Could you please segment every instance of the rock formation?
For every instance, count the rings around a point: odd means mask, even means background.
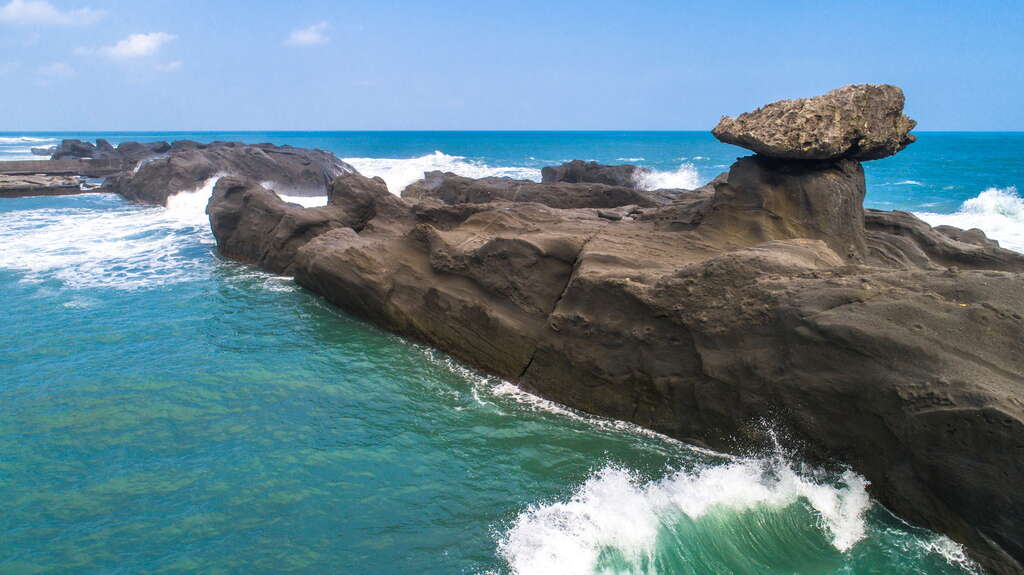
[[[542,168],[542,183],[549,184],[562,182],[571,183],[597,183],[613,186],[638,188],[640,180],[646,171],[645,169],[634,165],[603,165],[596,162],[586,162],[579,160],[574,160],[557,166],[550,166]]]
[[[198,188],[214,176],[241,175],[266,183],[284,194],[300,196],[326,195],[333,179],[354,172],[353,168],[328,152],[267,144],[249,145],[233,142],[216,142],[206,145],[184,141],[166,145],[166,151],[160,155],[144,158],[133,168],[107,179],[103,190],[115,192],[132,201],[141,203],[163,205],[169,195]],[[123,143],[117,148],[131,155],[138,151],[134,143]]]
[[[621,186],[591,183],[538,183],[528,180],[519,180],[503,177],[490,177],[479,179],[472,179],[453,174],[434,171],[425,173],[424,179],[409,185],[402,193],[403,197],[414,199],[434,198],[448,204],[473,203],[485,203],[498,200],[542,203],[551,207],[560,208],[592,207],[599,208],[613,208],[626,205],[649,207],[670,202],[679,192],[671,190],[645,191],[636,189],[631,186]]]
[[[0,174],[0,197],[4,198],[49,195],[64,195],[80,193],[84,191],[82,186],[84,178],[73,176],[29,175],[8,175]]]
[[[133,162],[169,151],[170,145],[166,142],[145,143],[125,142],[115,148],[106,140],[98,138],[94,144],[75,139],[64,139],[59,146],[49,149],[33,149],[33,153],[40,152],[50,152],[51,160],[74,159],[115,159],[127,162]]]
[[[909,133],[917,124],[903,114],[904,96],[900,88],[889,85],[850,85],[814,98],[778,101],[735,118],[724,117],[711,133],[723,142],[740,146],[766,156],[789,159],[827,160],[843,158],[863,161],[883,158],[897,153],[916,139]]]
[[[678,438],[723,450],[745,450],[766,440],[759,422],[766,419],[795,439],[809,459],[847,464],[869,479],[874,496],[903,517],[952,536],[994,574],[1024,573],[1024,423],[1024,255],[1002,249],[979,231],[929,226],[908,213],[863,211],[864,177],[857,159],[889,154],[908,143],[907,119],[896,130],[870,122],[858,128],[857,143],[841,143],[831,118],[892,118],[894,87],[855,87],[834,92],[846,95],[828,122],[793,118],[802,133],[793,148],[742,159],[704,188],[642,203],[605,193],[579,192],[592,184],[527,184],[432,174],[396,199],[381,181],[347,173],[333,182],[329,207],[306,209],[285,203],[255,180],[221,179],[207,209],[222,254],[284,273],[348,311],[394,331],[430,343],[475,366],[514,381],[540,395],[589,412],[633,422]],[[820,104],[778,103],[775,108],[820,115]],[[829,159],[791,160],[800,149]],[[850,95],[880,94],[881,102]]]

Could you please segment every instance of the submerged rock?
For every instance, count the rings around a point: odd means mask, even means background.
[[[909,133],[917,124],[903,114],[904,98],[902,90],[895,85],[848,85],[814,98],[778,101],[734,118],[724,117],[712,131],[713,135],[722,142],[743,147],[762,155],[777,158],[819,160],[846,158],[863,161],[883,158],[897,153],[916,139]]]
[[[864,179],[857,153],[826,161],[788,161],[758,156],[740,159],[727,173],[701,189],[660,198],[602,184],[543,184],[491,178],[476,180],[436,172],[406,189],[403,199],[389,195],[381,181],[347,173],[333,181],[329,207],[308,209],[285,203],[257,183],[222,179],[207,209],[223,254],[285,273],[342,308],[401,334],[428,342],[473,365],[513,381],[542,396],[588,412],[630,421],[678,438],[736,452],[767,442],[760,420],[769,420],[796,440],[808,458],[847,464],[870,480],[873,495],[900,515],[966,543],[973,556],[995,573],[1021,573],[1024,566],[1024,469],[1017,457],[1024,440],[1024,255],[999,248],[981,232],[929,226],[909,213],[863,211]]]
[[[605,165],[594,162],[585,162],[581,160],[574,160],[557,166],[550,166],[542,168],[542,183],[548,184],[561,182],[574,183],[596,183],[614,186],[640,188],[639,184],[642,177],[647,171],[643,168],[633,165]]]

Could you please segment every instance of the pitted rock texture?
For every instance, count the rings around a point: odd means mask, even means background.
[[[744,147],[764,156],[786,159],[817,160],[840,159],[873,160],[891,156],[916,140],[910,132],[917,124],[903,113],[904,97],[902,90],[897,86],[861,84],[847,86],[813,98],[778,101],[734,118],[724,117],[712,131],[713,135],[722,142]]]

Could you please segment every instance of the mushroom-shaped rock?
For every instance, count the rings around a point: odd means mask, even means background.
[[[903,113],[904,95],[899,86],[860,84],[846,86],[813,98],[777,101],[734,118],[724,117],[712,131],[713,135],[722,142],[743,147],[765,156],[786,159],[813,160],[836,159],[872,160],[887,157],[900,151],[916,139],[909,133],[917,124]]]

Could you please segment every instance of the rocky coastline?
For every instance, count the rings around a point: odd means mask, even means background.
[[[1014,486],[1024,484],[1024,468],[1018,461],[1024,446],[1024,255],[1002,249],[979,231],[929,226],[909,213],[864,210],[865,182],[860,162],[893,154],[912,142],[913,121],[902,114],[903,93],[893,86],[850,86],[813,99],[777,103],[718,125],[716,136],[758,151],[700,190],[648,192],[629,185],[629,180],[610,180],[600,167],[550,170],[542,183],[430,173],[395,197],[381,181],[351,172],[333,180],[326,208],[303,208],[286,202],[251,177],[221,178],[207,208],[221,254],[295,277],[299,283],[355,315],[430,344],[540,395],[586,411],[636,423],[678,438],[732,452],[767,441],[758,422],[768,419],[794,439],[806,457],[850,466],[870,480],[873,495],[901,516],[953,537],[992,573],[1024,573],[1024,498]]]
[[[692,443],[734,453],[767,444],[763,421],[784,432],[805,458],[850,467],[868,478],[872,494],[901,517],[953,537],[993,574],[1024,574],[1024,464],[1024,255],[1001,248],[980,231],[930,226],[908,212],[864,210],[865,183],[862,162],[892,156],[914,141],[914,122],[903,114],[903,92],[895,86],[854,84],[815,98],[776,102],[735,118],[723,118],[712,134],[754,152],[697,190],[643,190],[643,168],[576,162],[545,168],[541,182],[430,172],[403,190],[389,190],[381,178],[367,178],[328,152],[260,144],[178,142],[147,144],[68,141],[50,152],[53,160],[86,158],[120,161],[124,167],[101,188],[139,203],[163,205],[169,196],[219,177],[206,211],[221,255],[294,278],[342,309],[397,333],[428,343],[476,367],[507,379],[543,397],[591,413],[628,421]],[[282,200],[278,194],[328,196],[328,205],[309,209]]]
[[[206,144],[188,140],[148,143],[124,142],[115,147],[102,138],[94,144],[71,138],[52,148],[34,149],[39,155],[51,155],[49,160],[34,161],[0,162],[0,188],[11,186],[10,196],[72,194],[86,191],[118,194],[133,202],[154,205],[165,205],[168,197],[184,190],[197,189],[209,179],[225,175],[240,174],[272,186],[278,191],[297,196],[324,196],[335,177],[356,171],[330,152],[275,145],[269,143],[249,145],[238,142],[214,142]],[[106,177],[100,189],[86,185],[86,178]],[[69,178],[77,178],[79,185],[71,185]]]

